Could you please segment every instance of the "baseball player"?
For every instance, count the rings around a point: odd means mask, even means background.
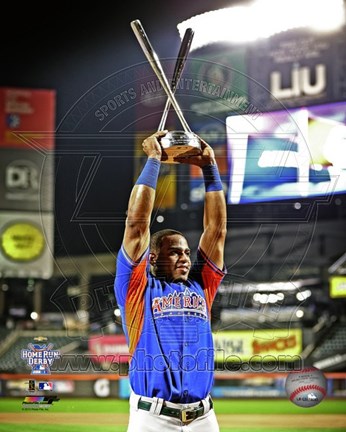
[[[131,390],[128,432],[180,431],[217,432],[219,428],[213,407],[210,391],[213,383],[214,353],[210,321],[212,304],[218,287],[226,273],[223,256],[226,233],[226,207],[225,198],[213,150],[202,138],[202,154],[186,159],[179,157],[179,162],[197,165],[202,169],[205,185],[205,195],[203,227],[195,262],[191,264],[191,253],[187,240],[181,232],[169,229],[156,232],[150,237],[150,224],[161,161],[162,150],[158,139],[168,132],[160,130],[144,140],[142,145],[148,159],[131,192],[122,246],[118,254],[114,286],[116,298],[121,311],[124,331],[128,342],[130,355],[129,372]]]

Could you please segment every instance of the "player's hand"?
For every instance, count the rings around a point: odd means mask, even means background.
[[[187,154],[175,157],[174,160],[180,163],[195,165],[202,167],[205,165],[216,164],[214,151],[210,145],[203,139],[196,135],[200,141],[201,145],[201,155],[189,155]]]
[[[148,157],[155,158],[159,160],[161,160],[162,152],[162,148],[158,140],[160,138],[164,136],[165,136],[168,131],[169,130],[164,130],[162,131],[158,131],[153,134],[144,140],[142,144],[143,151],[145,152]]]

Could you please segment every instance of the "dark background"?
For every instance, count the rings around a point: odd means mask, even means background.
[[[168,2],[156,1],[120,5],[113,2],[94,3],[90,6],[80,2],[26,3],[15,8],[7,4],[2,14],[3,22],[1,29],[1,55],[0,86],[46,89],[56,90],[56,131],[58,136],[64,124],[64,117],[78,101],[94,87],[111,75],[137,64],[147,62],[130,25],[131,20],[140,19],[160,59],[176,57],[181,42],[177,27],[178,23],[200,13],[241,3],[243,2],[226,0],[189,2],[177,0]],[[95,233],[95,224],[82,223],[75,215],[78,175],[80,176],[80,157],[69,156],[64,152],[67,147],[75,145],[76,141],[70,142],[57,138],[56,145],[57,150],[55,191],[56,195],[55,212],[56,231],[55,255],[83,254],[115,251],[120,245],[128,197],[133,183],[133,156],[130,152],[125,162],[117,163],[111,158],[102,168],[102,178],[95,178],[83,211],[89,214],[96,211],[96,218],[107,219],[107,223],[101,223],[96,229],[101,232]],[[95,141],[90,141],[76,144],[88,154],[100,144]],[[119,147],[124,146],[127,150],[133,147],[131,136],[127,142],[115,143]],[[194,213],[187,218],[193,223],[200,218]],[[177,216],[167,215],[166,221],[169,225],[172,217],[177,223]],[[117,221],[114,225],[108,218],[112,214]],[[179,218],[184,222],[186,216],[180,214]],[[6,30],[4,21],[8,21]]]
[[[56,89],[57,93],[57,125],[70,107],[86,92],[93,86],[111,74],[131,65],[146,60],[130,26],[130,22],[136,19],[140,20],[160,58],[176,56],[180,41],[177,24],[186,19],[204,12],[243,3],[245,1],[219,0],[201,0],[197,2],[188,2],[181,0],[173,1],[155,1],[126,4],[111,2],[94,3],[92,7],[80,2],[62,2],[25,4],[13,10],[13,6],[4,6],[3,21],[1,28],[1,85]],[[6,20],[9,28],[5,29]]]
[[[84,3],[64,2],[24,4],[20,6],[6,5],[2,13],[3,21],[1,28],[1,55],[0,86],[56,89],[56,115],[57,135],[61,130],[67,112],[88,92],[109,76],[146,60],[130,26],[131,20],[140,19],[160,59],[176,57],[181,40],[177,29],[177,23],[204,12],[248,2],[227,0],[189,2],[176,0],[171,2],[155,1],[121,5],[114,2],[101,2],[88,6]],[[72,143],[57,139],[56,144],[57,154],[55,190],[56,194],[55,211],[56,232],[55,247],[56,256],[110,252],[116,251],[120,246],[129,193],[132,186],[134,173],[132,148],[134,139],[130,137],[117,144],[119,149],[127,149],[127,157],[116,163],[111,156],[103,166],[88,193],[88,199],[78,215],[76,211],[76,200],[81,174],[88,169],[88,163],[81,168],[80,157],[63,153],[67,146],[76,145],[86,156],[100,144],[96,141]],[[293,208],[294,202],[286,201],[279,206],[272,204],[246,206],[229,206],[230,227],[235,223],[236,227],[258,225],[261,220],[277,220],[282,215],[293,222],[298,212]],[[173,226],[178,229],[199,230],[201,226],[202,208],[184,209],[178,206],[175,211],[165,212],[165,223],[158,226],[153,221],[153,229]],[[319,207],[316,217],[320,220],[339,220],[345,217],[344,196]],[[307,201],[301,208],[309,208],[311,201]],[[4,25],[7,20],[8,28]]]

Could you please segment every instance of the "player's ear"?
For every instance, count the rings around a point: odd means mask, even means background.
[[[157,256],[155,253],[151,252],[149,254],[149,262],[153,267],[156,264]]]

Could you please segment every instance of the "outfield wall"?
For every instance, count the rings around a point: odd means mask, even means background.
[[[94,397],[105,398],[112,397],[125,399],[129,397],[130,390],[128,376],[109,374],[54,374],[42,376],[36,376],[24,374],[0,374],[0,396],[5,397],[18,397],[41,394],[48,395],[55,393],[61,397]],[[285,380],[288,373],[249,373],[216,373],[212,396],[216,398],[286,398],[285,387]],[[325,373],[327,380],[327,396],[334,398],[346,398],[346,373]],[[28,389],[31,384],[31,391]]]

